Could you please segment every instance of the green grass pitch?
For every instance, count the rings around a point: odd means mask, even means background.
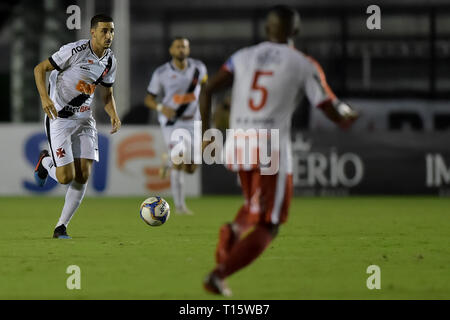
[[[63,204],[63,198],[34,197],[30,198],[0,198],[0,299],[224,299],[204,292],[201,285],[203,277],[214,265],[214,254],[219,226],[233,218],[242,201],[238,196],[213,196],[189,199],[188,203],[195,216],[180,216],[173,214],[163,227],[149,227],[140,219],[138,209],[142,198],[86,198],[67,229],[73,240],[50,239]],[[230,277],[228,282],[234,294],[233,299],[450,299],[450,199],[426,197],[357,197],[353,198],[293,198],[288,223],[281,227],[279,235],[264,253],[251,265]],[[381,270],[381,289],[368,290],[365,282],[369,276],[366,272],[368,265],[378,265]],[[70,264],[81,268],[81,290],[68,290],[65,283],[70,275],[65,272]]]

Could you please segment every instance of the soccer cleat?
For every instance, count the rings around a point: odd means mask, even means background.
[[[223,225],[220,229],[219,234],[219,241],[216,250],[216,262],[219,264],[224,262],[236,241],[236,236],[233,230],[231,222]]]
[[[53,238],[62,239],[71,239],[71,237],[67,234],[65,225],[63,224],[55,228],[53,236]]]
[[[215,294],[222,295],[226,297],[230,297],[232,294],[232,292],[228,287],[224,280],[221,279],[216,275],[212,272],[213,273],[208,274],[204,280],[203,285],[204,289],[209,292]]]
[[[42,187],[44,186],[48,176],[48,172],[44,167],[42,164],[42,160],[46,157],[49,157],[49,154],[47,150],[42,150],[40,153],[38,162],[35,168],[34,175],[35,180],[38,186]]]

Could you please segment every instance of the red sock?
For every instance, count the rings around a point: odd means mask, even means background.
[[[219,233],[219,239],[216,250],[216,263],[220,264],[224,262],[228,256],[228,255],[231,250],[237,239],[237,235],[235,235],[232,229],[231,224],[227,223],[220,228]]]
[[[247,236],[236,243],[232,249],[228,256],[222,264],[218,265],[214,271],[222,279],[234,273],[248,265],[258,257],[266,248],[273,238],[272,233],[269,226],[263,225],[257,225],[253,231]]]
[[[222,226],[219,231],[219,238],[215,254],[217,264],[223,263],[228,256],[234,246],[243,234],[253,225],[247,222],[248,207],[246,205],[242,205],[235,219],[232,224],[236,227],[231,228],[231,224],[227,223]]]

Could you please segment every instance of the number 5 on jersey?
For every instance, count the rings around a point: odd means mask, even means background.
[[[258,83],[258,81],[260,81],[262,77],[272,76],[274,72],[270,71],[266,71],[256,70],[254,76],[252,85],[251,89],[256,90],[261,92],[261,98],[259,102],[259,104],[255,104],[255,102],[252,97],[249,100],[249,107],[254,111],[258,111],[263,108],[267,100],[268,94],[267,88]]]

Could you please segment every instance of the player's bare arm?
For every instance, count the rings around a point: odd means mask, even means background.
[[[112,134],[116,132],[120,129],[121,125],[121,122],[117,113],[115,101],[113,94],[113,88],[111,87],[104,87],[103,89],[104,91],[103,98],[105,105],[104,110],[105,108],[105,110],[109,116],[111,121],[112,129],[110,133]]]
[[[211,106],[212,94],[225,88],[231,85],[233,80],[233,74],[221,68],[212,78],[202,85],[201,91],[199,99],[200,105],[200,110],[202,121],[202,135],[209,129],[210,123]]]
[[[175,116],[175,110],[173,110],[173,109],[163,105],[163,104],[157,102],[155,96],[151,94],[147,94],[144,100],[144,104],[149,108],[157,111],[162,113],[169,119],[170,119]]]
[[[355,111],[346,103],[338,99],[328,84],[326,80],[325,74],[322,68],[318,62],[313,58],[307,55],[307,57],[312,63],[315,67],[318,73],[315,79],[322,90],[327,93],[329,99],[326,100],[320,103],[317,107],[322,110],[327,117],[342,128],[345,129],[349,128],[353,123],[360,115]]]
[[[359,117],[359,114],[348,105],[348,104],[337,99],[333,100],[328,100],[318,106],[330,120],[338,124],[341,128],[346,129],[352,125],[355,120]]]
[[[55,107],[53,102],[49,96],[46,89],[46,73],[55,69],[52,65],[48,59],[46,59],[37,65],[34,69],[34,74],[36,86],[38,90],[41,100],[43,110],[47,115],[51,119],[55,119],[57,116],[57,111]]]

